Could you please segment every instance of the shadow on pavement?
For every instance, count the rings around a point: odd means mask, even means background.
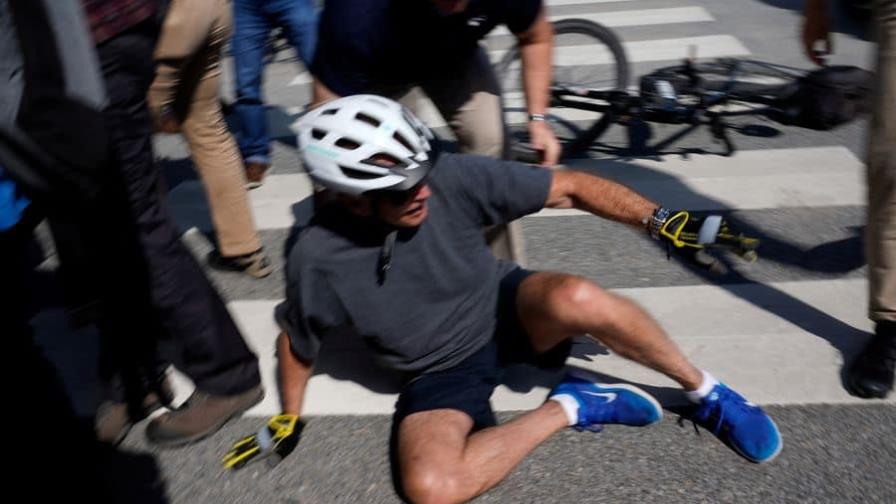
[[[709,284],[714,284],[747,301],[794,324],[802,329],[827,341],[840,352],[846,363],[860,350],[869,334],[839,320],[796,298],[770,285],[757,282],[737,270],[728,255],[719,255],[720,260],[727,266],[727,274],[719,275],[676,258],[682,266],[697,274]],[[810,271],[841,273],[860,267],[864,262],[860,232],[855,228],[856,236],[807,249],[755,226],[731,213],[732,209],[718,211],[747,235],[761,239],[760,260],[780,263]],[[652,188],[661,187],[667,196],[645,192],[645,196],[661,202],[673,193],[677,202],[686,208],[726,208],[724,204],[712,197],[695,192],[685,182],[673,176],[649,168],[633,160],[593,160],[585,167],[578,163],[575,169],[606,176],[603,172],[624,173],[633,180],[650,179]],[[656,241],[657,254],[665,254],[661,244]],[[638,190],[638,183],[626,180],[627,184]],[[736,286],[750,283],[751,288],[746,289]],[[724,168],[720,157],[720,171]]]

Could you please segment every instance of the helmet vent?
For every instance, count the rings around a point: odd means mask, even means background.
[[[390,154],[381,152],[361,161],[361,163],[382,168],[407,168],[408,163]]]
[[[320,115],[334,115],[338,113],[339,109],[340,108],[333,108],[322,111]]]
[[[317,140],[321,140],[322,139],[326,136],[327,132],[321,129],[317,128],[313,128],[311,132],[312,137]]]
[[[339,165],[339,167],[345,176],[350,178],[362,180],[379,178],[381,175],[351,168],[345,166]]]
[[[377,128],[383,123],[379,120],[363,112],[358,112],[355,117],[356,120],[363,122]]]
[[[342,137],[335,142],[335,146],[348,150],[354,150],[360,147],[361,145],[360,143],[354,140],[350,139],[346,137]]]

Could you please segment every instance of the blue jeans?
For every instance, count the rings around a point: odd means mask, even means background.
[[[313,0],[234,0],[234,32],[232,48],[236,77],[237,100],[234,107],[239,127],[237,138],[244,161],[251,162],[269,163],[269,138],[264,104],[261,93],[264,58],[271,30],[276,26],[282,29],[306,66],[310,66],[317,39],[317,13]]]

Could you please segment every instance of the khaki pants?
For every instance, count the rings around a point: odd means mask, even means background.
[[[506,154],[505,133],[500,87],[486,52],[480,48],[471,58],[456,68],[452,68],[436,78],[420,82],[419,87],[435,105],[457,138],[461,152],[477,154],[500,158]],[[518,220],[503,226],[498,226],[487,230],[486,236],[495,257],[512,260],[525,267],[525,252],[521,226]],[[420,107],[414,98],[413,89],[384,89],[382,93],[401,101],[415,112],[419,112]]]
[[[868,151],[868,219],[866,231],[866,243],[870,290],[870,318],[875,321],[896,321],[896,0],[877,0],[875,16],[878,46],[875,102],[871,122]]]
[[[195,166],[203,182],[221,254],[228,257],[250,253],[261,249],[261,243],[255,229],[247,193],[244,166],[235,140],[229,131],[220,107],[219,90],[221,68],[220,54],[231,33],[232,13],[230,0],[172,0],[155,53],[158,64],[157,74],[149,93],[150,107],[157,107],[173,99],[172,106],[182,125],[182,132],[188,142]]]

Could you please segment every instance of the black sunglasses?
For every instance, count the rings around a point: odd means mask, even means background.
[[[374,191],[370,194],[375,198],[379,198],[384,199],[394,206],[400,206],[405,204],[415,196],[426,182],[425,178],[410,188],[405,190],[386,190]]]

